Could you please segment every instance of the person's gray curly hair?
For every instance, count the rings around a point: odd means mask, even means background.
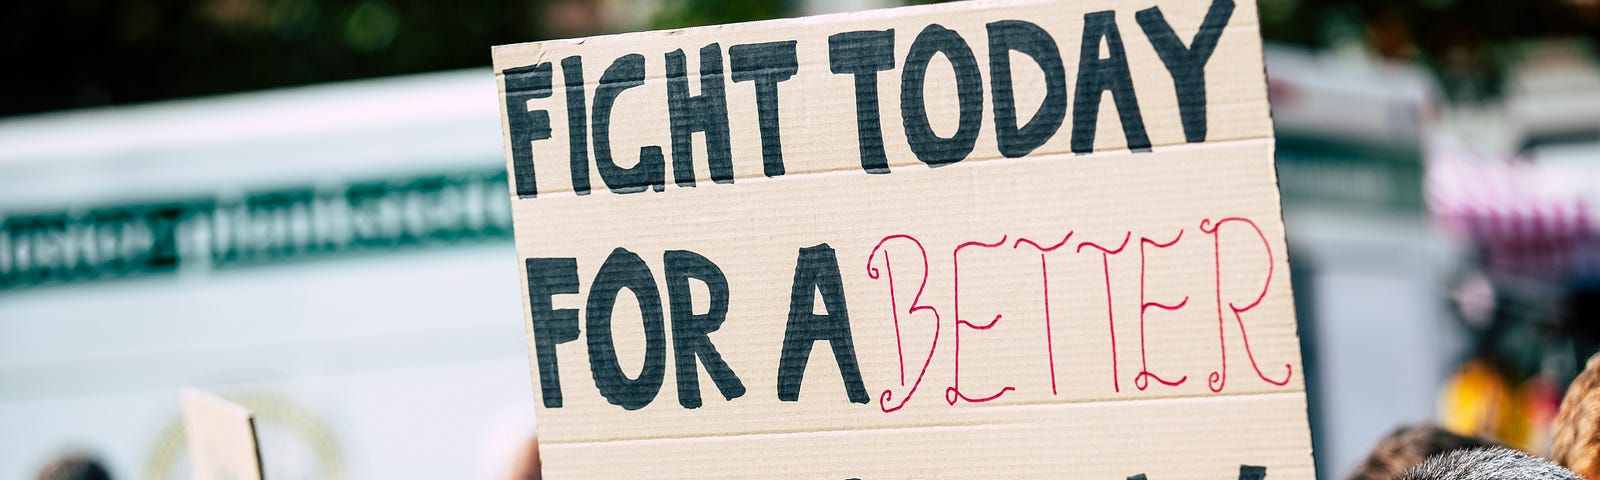
[[[1454,451],[1433,457],[1400,475],[1397,480],[1584,480],[1572,472],[1547,460],[1529,455],[1520,451],[1502,447],[1489,447]]]

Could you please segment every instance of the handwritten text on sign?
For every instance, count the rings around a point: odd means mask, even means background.
[[[665,304],[649,263],[626,248],[613,249],[590,284],[586,301],[587,316],[580,330],[579,310],[553,308],[552,296],[581,292],[576,258],[532,258],[526,260],[530,307],[544,406],[559,409],[563,403],[556,345],[579,340],[581,330],[588,332],[586,344],[595,387],[610,403],[632,411],[651,404],[661,389],[666,375],[668,334],[666,318],[671,318],[671,338],[679,404],[684,408],[701,407],[698,366],[703,364],[722,396],[730,401],[747,393],[744,384],[724,360],[710,336],[727,321],[729,284],[726,273],[711,260],[693,251],[667,250],[661,262],[666,278]],[[960,261],[962,249],[1007,249],[1038,254],[1038,272],[1010,272],[1037,275],[1042,283],[1041,295],[1033,300],[1044,307],[1043,337],[1049,348],[1039,360],[1052,372],[1046,382],[1052,395],[1059,393],[1051,323],[1050,282],[1064,280],[1049,273],[1049,258],[1058,251],[1095,256],[1104,266],[1104,316],[1110,344],[1110,389],[1121,392],[1121,370],[1117,362],[1115,297],[1134,294],[1140,299],[1137,319],[1140,363],[1131,383],[1140,391],[1157,384],[1175,387],[1188,381],[1188,374],[1159,375],[1152,371],[1145,354],[1145,321],[1150,311],[1177,311],[1190,305],[1188,295],[1165,303],[1147,296],[1145,278],[1150,250],[1174,248],[1185,238],[1184,229],[1168,238],[1157,239],[1127,232],[1116,244],[1087,241],[1073,242],[1073,231],[1054,242],[1002,235],[991,241],[969,241],[942,251],[951,258],[953,292],[948,306],[923,298],[929,275],[928,248],[914,236],[899,234],[883,237],[866,261],[867,277],[888,283],[902,378],[909,373],[916,376],[896,400],[896,389],[883,390],[878,402],[884,413],[900,410],[923,382],[939,344],[942,310],[952,312],[953,384],[944,391],[948,404],[991,402],[1017,387],[1008,385],[996,391],[970,395],[960,388],[961,331],[987,331],[1001,321],[1002,315],[976,320],[960,315],[961,283]],[[870,401],[859,371],[837,255],[828,243],[799,249],[778,371],[777,398],[796,402],[812,348],[818,342],[827,342],[838,365],[849,400],[856,404]],[[1279,386],[1287,385],[1294,368],[1286,363],[1277,378],[1267,375],[1251,350],[1244,314],[1259,305],[1266,297],[1275,268],[1268,240],[1251,219],[1235,217],[1201,220],[1195,230],[1211,248],[1213,266],[1219,358],[1207,381],[1211,392],[1223,392],[1227,381],[1227,341],[1229,322],[1235,322],[1251,368],[1262,381]],[[1257,266],[1267,273],[1253,294],[1225,300],[1220,246],[1224,224],[1238,224],[1236,234],[1257,237],[1267,258]],[[611,335],[614,308],[622,289],[630,290],[640,304],[647,349],[641,374],[632,379],[622,371]],[[900,338],[901,320],[929,314],[933,340],[918,368],[913,364],[909,372]],[[1136,292],[1115,292],[1110,277],[1111,258],[1127,253],[1138,263],[1141,276]],[[910,248],[909,274],[903,270],[899,281],[918,285],[914,293],[899,296],[889,246],[900,241]],[[711,291],[709,305],[693,305],[689,281],[701,282]],[[829,313],[815,314],[812,307],[820,301]]]
[[[1020,474],[1078,477],[1146,472],[1156,479],[1311,475],[1304,408],[1254,9],[1250,3],[1120,1],[964,3],[775,22],[496,47],[529,339],[548,473],[635,477],[750,474],[754,471],[704,462],[728,448],[738,449],[750,468],[777,465],[802,476]],[[956,438],[1007,447],[974,453],[976,462],[941,461],[939,444]],[[1106,455],[1102,463],[1081,460],[1097,449],[1138,447],[1159,456]],[[1192,458],[1182,446],[1206,442],[1232,450]],[[606,459],[640,454],[661,461],[644,467]],[[911,442],[897,432],[924,428]]]

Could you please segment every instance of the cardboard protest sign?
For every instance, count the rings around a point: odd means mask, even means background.
[[[1115,0],[956,3],[829,16],[495,47],[530,355],[545,474],[552,478],[1112,478],[1186,479],[1313,478],[1312,461],[1256,12],[1251,2]]]
[[[192,477],[199,480],[261,480],[263,476],[253,417],[249,411],[242,407],[210,393],[186,387],[179,394]]]

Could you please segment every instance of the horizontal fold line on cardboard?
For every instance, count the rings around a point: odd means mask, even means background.
[[[750,437],[853,434],[876,431],[900,431],[937,430],[992,426],[1022,425],[1028,423],[1027,418],[1019,415],[998,421],[986,417],[982,421],[960,422],[931,422],[912,425],[892,426],[877,426],[854,428],[833,428],[821,430],[791,429],[758,430],[692,435],[666,435],[631,437],[616,437],[566,441],[551,439],[541,439],[541,445],[552,446],[605,444],[616,445],[676,441],[692,439],[712,439],[738,437]],[[1083,409],[1134,404],[1151,404],[1149,405],[1231,401],[1243,398],[1260,399],[1282,398],[1288,400],[1304,396],[1303,388],[1290,391],[1261,392],[1253,393],[1224,393],[1201,396],[1099,400],[1068,402],[1044,402],[979,406],[987,412],[1028,410],[1046,408],[1074,408]]]
[[[1275,139],[1272,135],[1223,140],[1211,140],[1201,143],[1185,143],[1181,142],[1153,145],[1150,152],[1134,152],[1126,148],[1093,152],[1088,154],[1056,153],[1032,154],[1015,158],[1009,158],[998,155],[988,156],[973,156],[952,165],[938,167],[942,170],[954,171],[962,168],[1034,161],[1069,161],[1081,157],[1102,157],[1124,155],[1142,155],[1175,148],[1202,149],[1236,148],[1253,144],[1263,144],[1274,145]],[[850,175],[877,176],[892,175],[894,169],[915,168],[933,168],[919,162],[902,164],[890,164],[890,174],[872,174],[856,168],[847,168],[828,170],[794,170],[777,177],[766,177],[759,172],[759,168],[746,168],[747,173],[735,175],[733,184],[778,181],[792,181],[824,175]],[[544,198],[579,196],[570,188],[539,192],[537,197],[512,197],[514,208],[519,202],[534,201]],[[689,188],[722,188],[725,184],[714,183],[710,179],[696,178],[696,185],[684,187],[672,184],[668,174],[666,190]],[[608,193],[612,190],[596,177],[591,186],[591,194]],[[647,195],[647,192],[634,192],[626,195]]]

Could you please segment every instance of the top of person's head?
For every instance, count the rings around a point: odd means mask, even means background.
[[[95,458],[81,454],[73,454],[59,458],[41,469],[37,476],[37,480],[107,480],[111,478],[108,471]]]
[[[1421,464],[1430,457],[1455,450],[1496,446],[1494,442],[1480,438],[1459,435],[1433,425],[1411,425],[1397,428],[1378,442],[1366,459],[1348,476],[1348,480],[1391,480],[1408,469]]]
[[[1552,424],[1552,442],[1551,455],[1553,460],[1579,474],[1589,478],[1600,478],[1600,354],[1590,358],[1585,369],[1572,383],[1569,387],[1556,418]]]
[[[1583,480],[1583,478],[1566,469],[1547,460],[1529,455],[1523,452],[1503,447],[1488,447],[1453,451],[1429,458],[1420,465],[1406,471],[1396,480]]]

